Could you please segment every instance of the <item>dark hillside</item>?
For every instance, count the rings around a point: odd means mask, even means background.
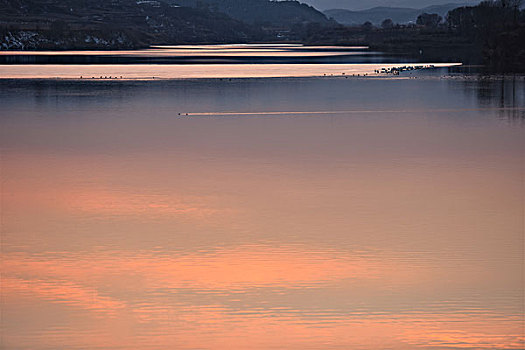
[[[264,0],[72,0],[0,0],[0,49],[39,49],[134,48],[148,46],[152,44],[217,43],[282,40],[300,40],[305,36],[311,25],[326,26],[335,25],[335,22],[328,20],[324,14],[307,5],[294,1],[277,2]]]
[[[266,40],[300,40],[304,38],[312,26],[317,27],[329,27],[338,24],[334,21],[329,19],[322,13],[312,7],[297,1],[279,1],[257,0],[166,0],[173,4],[198,8],[204,8],[212,12],[216,12],[223,13],[235,19],[260,28],[266,35]]]
[[[242,42],[261,37],[262,33],[254,27],[233,19],[223,14],[202,9],[174,6],[158,1],[139,1],[123,0],[115,1],[93,0],[0,0],[0,32],[2,39],[0,46],[4,49],[31,49],[42,48],[46,49],[63,48],[130,48],[147,46],[151,44],[159,44],[233,42]]]
[[[317,23],[326,24],[330,23],[326,16],[312,7],[295,1],[278,1],[256,0],[167,0],[173,4],[177,4],[182,6],[201,7],[206,7],[213,11],[222,12],[233,18],[252,24],[265,25],[273,25],[290,26],[299,23]]]

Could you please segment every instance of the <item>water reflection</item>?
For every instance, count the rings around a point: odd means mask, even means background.
[[[479,75],[473,75],[468,79],[462,79],[464,86],[465,93],[468,95],[474,95],[478,100],[479,105],[485,107],[500,108],[500,116],[511,121],[523,121],[525,118],[525,110],[519,107],[525,106],[525,95],[523,77],[518,76],[498,77]]]
[[[482,102],[472,90],[479,86],[462,80],[422,79],[262,79],[92,83],[56,81],[4,81],[0,94],[3,110],[0,132],[2,180],[2,346],[7,349],[91,348],[176,349],[374,349],[520,349],[524,347],[523,323],[523,125],[503,122],[499,118],[502,107],[521,109],[505,92],[502,105]],[[523,91],[523,82],[516,81],[516,91]]]
[[[271,63],[311,63],[328,63],[337,64],[346,63],[401,62],[406,62],[408,58],[393,57],[368,50],[368,47],[358,46],[306,46],[289,44],[275,45],[251,44],[243,45],[211,45],[189,46],[156,46],[148,49],[138,50],[102,51],[0,51],[0,64],[217,64],[248,63],[252,64]]]
[[[368,75],[378,75],[373,72],[383,68],[390,69],[402,64],[414,65],[418,63],[386,63],[381,61],[376,63],[314,64],[281,63],[277,64],[258,63],[248,64],[163,64],[67,64],[63,65],[57,64],[35,65],[24,64],[0,65],[0,77],[7,79],[71,79],[97,82],[103,80],[130,80],[193,79],[214,78],[221,79],[244,78],[259,78],[308,77],[328,77],[335,76],[346,78]],[[437,68],[455,65],[454,63],[425,63],[433,65]]]

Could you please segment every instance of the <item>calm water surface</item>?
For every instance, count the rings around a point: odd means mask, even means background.
[[[51,80],[0,80],[0,130],[2,194],[1,348],[10,349],[524,349],[524,155],[525,81],[521,78],[446,78],[430,76],[417,79],[393,78],[316,78],[84,82]]]

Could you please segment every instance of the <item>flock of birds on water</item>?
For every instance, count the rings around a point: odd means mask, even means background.
[[[435,65],[419,65],[415,66],[407,66],[387,68],[383,68],[380,70],[375,70],[374,72],[380,74],[378,73],[388,74],[399,75],[401,72],[418,70],[425,69],[435,68]]]
[[[418,70],[425,69],[435,68],[435,65],[418,65],[416,66],[404,66],[398,67],[382,68],[374,71],[375,74],[387,74],[398,75],[402,72]],[[91,79],[104,80],[108,79],[111,80],[120,79],[124,79],[123,76],[102,76],[98,77],[92,76]],[[368,76],[368,73],[364,73],[362,74],[352,74],[352,77]],[[342,74],[346,79],[350,76],[343,72]],[[80,79],[84,79],[84,77],[80,75]],[[326,72],[323,76],[327,76]],[[230,77],[229,81],[233,80]],[[330,76],[334,76],[331,73]],[[156,79],[153,76],[152,79]],[[222,80],[224,79],[219,79]]]

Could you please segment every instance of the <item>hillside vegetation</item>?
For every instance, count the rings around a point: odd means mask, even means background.
[[[498,0],[496,1],[485,1],[476,6],[460,7],[451,11],[443,18],[436,14],[421,14],[415,23],[410,25],[401,25],[385,20],[380,27],[376,26],[369,22],[359,26],[340,26],[317,31],[307,38],[306,42],[310,44],[357,45],[367,44],[374,50],[400,54],[428,61],[450,61],[474,64],[485,64],[488,69],[504,72],[525,72],[525,10],[522,10],[522,0]]]
[[[199,8],[205,8],[213,12],[221,12],[235,19],[251,24],[262,26],[280,26],[284,28],[289,28],[297,24],[312,23],[329,24],[330,22],[326,16],[312,7],[297,1],[279,1],[257,0],[167,0],[169,3],[184,6]]]
[[[173,1],[136,0],[0,0],[0,49],[71,49],[102,48],[108,49],[145,47],[154,44],[213,43],[243,42],[280,39],[297,40],[304,36],[309,25],[334,25],[323,14],[308,6],[292,1],[278,3],[265,0],[242,1],[238,0],[211,1],[207,3],[188,0]]]
[[[358,11],[352,11],[344,9],[333,9],[324,11],[325,15],[332,18],[341,24],[346,25],[360,25],[368,21],[375,25],[379,25],[386,19],[391,19],[394,23],[405,24],[411,22],[415,23],[419,15],[423,13],[435,13],[443,17],[445,17],[450,10],[466,5],[464,4],[449,3],[449,4],[431,6],[419,9],[420,8],[407,8],[385,7],[375,7],[370,9]]]

